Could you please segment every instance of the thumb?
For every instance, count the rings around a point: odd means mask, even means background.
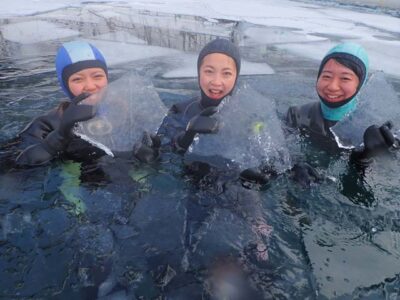
[[[156,148],[160,148],[161,144],[161,141],[160,136],[153,134],[151,135],[150,135],[152,142],[153,147]]]
[[[392,146],[395,142],[395,138],[389,127],[386,125],[385,125],[386,123],[380,127],[380,131],[385,141],[388,146]]]
[[[147,146],[151,146],[152,144],[152,140],[150,135],[147,131],[143,131],[142,137],[141,141],[142,139],[142,144]]]
[[[393,127],[393,122],[389,120],[387,121],[383,124],[381,125],[384,126],[388,127],[388,129],[392,129]]]
[[[71,101],[73,104],[77,104],[83,100],[90,96],[90,94],[85,92],[73,98]]]
[[[316,180],[319,181],[322,179],[322,178],[318,171],[310,165],[307,163],[306,162],[307,173]]]

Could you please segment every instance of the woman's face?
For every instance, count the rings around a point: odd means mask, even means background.
[[[91,94],[97,93],[99,91],[108,84],[108,80],[105,71],[101,68],[87,68],[89,69],[84,69],[71,75],[68,80],[68,86],[73,96],[77,96],[85,92]]]
[[[350,69],[340,64],[334,59],[330,59],[325,65],[318,79],[316,88],[318,93],[320,97],[329,102],[336,103],[352,97],[355,94],[360,82],[356,74]]]
[[[204,57],[199,71],[199,79],[200,87],[207,96],[212,99],[218,100],[224,97],[231,92],[235,84],[237,75],[236,65],[233,59],[225,54],[219,53],[212,53]]]

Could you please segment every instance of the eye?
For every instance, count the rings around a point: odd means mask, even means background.
[[[76,83],[80,82],[82,79],[79,77],[74,77],[76,78],[72,78],[71,81],[71,82]]]
[[[106,76],[103,74],[95,74],[94,77],[96,79],[102,79]]]
[[[226,71],[222,74],[226,77],[229,77],[233,75],[232,72],[228,71]]]
[[[210,69],[206,69],[205,68],[204,73],[208,74],[212,74],[214,72]]]

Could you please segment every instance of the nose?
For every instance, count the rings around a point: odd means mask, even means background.
[[[220,74],[217,72],[216,72],[213,77],[211,81],[211,85],[212,84],[216,86],[218,86],[222,85],[222,78],[221,74]]]
[[[96,91],[97,90],[97,86],[94,80],[90,78],[87,78],[85,82],[84,91],[87,92],[92,92],[92,93]]]
[[[340,90],[340,79],[335,77],[329,82],[328,87],[328,89],[334,91],[338,90],[339,88]]]

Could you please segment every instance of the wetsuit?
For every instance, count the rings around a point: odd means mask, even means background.
[[[336,121],[331,121],[324,119],[322,114],[320,102],[314,102],[310,103],[300,106],[294,106],[290,107],[287,113],[287,122],[289,126],[298,128],[303,129],[305,128],[314,134],[325,137],[333,137],[331,132],[330,132],[329,128],[336,124]]]
[[[62,117],[65,110],[70,104],[70,102],[62,102],[58,107],[41,116],[36,118],[23,129],[19,136],[21,140],[19,148],[24,149],[29,146],[40,143],[48,136],[48,134],[59,128]],[[83,162],[84,161],[92,161],[106,154],[104,151],[92,145],[86,141],[73,134],[72,135],[65,149],[61,152],[55,154],[66,160],[72,159],[71,160]]]
[[[310,133],[310,138],[316,140],[321,141],[324,145],[326,149],[333,150],[338,150],[338,148],[333,135],[331,131],[330,132],[330,127],[334,126],[338,122],[324,119],[321,108],[320,102],[316,101],[299,106],[293,106],[289,108],[287,112],[286,121],[289,126],[293,128],[299,128],[303,132]]]

